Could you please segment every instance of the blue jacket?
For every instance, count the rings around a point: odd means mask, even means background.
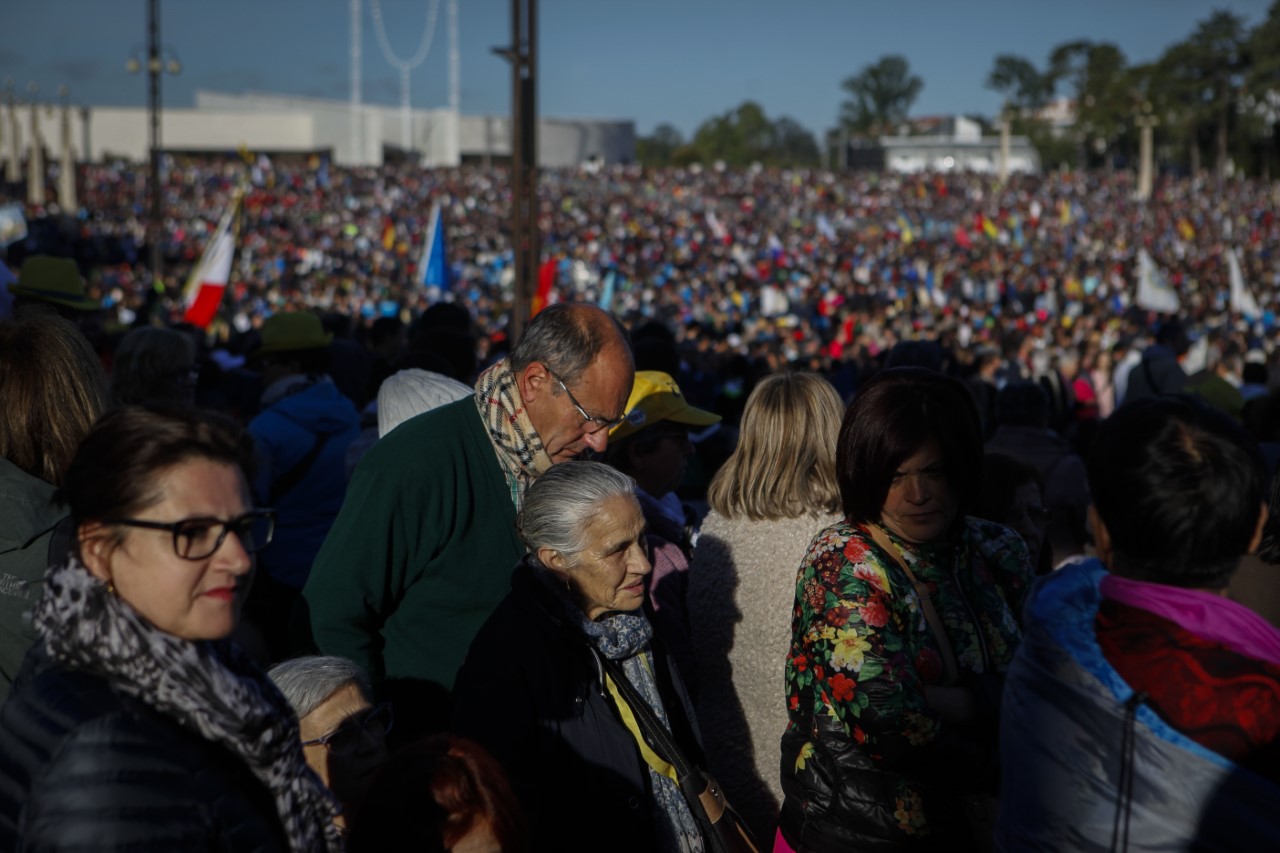
[[[360,417],[352,402],[340,393],[332,382],[324,378],[278,400],[255,417],[248,427],[256,443],[259,469],[254,482],[255,499],[263,506],[274,506],[278,515],[273,542],[260,556],[260,563],[276,581],[295,588],[303,587],[314,560],[342,504],[346,491],[345,455],[348,446],[360,433]],[[304,476],[281,494],[272,494],[298,465],[309,465]],[[324,442],[318,456],[311,457],[319,442]]]
[[[1024,610],[1024,637],[1006,679],[1000,732],[1002,783],[996,838],[998,849],[1013,851],[1107,851],[1280,850],[1280,789],[1177,732],[1141,701],[1104,658],[1093,627],[1101,599],[1100,582],[1107,572],[1096,559],[1068,565],[1039,582]]]

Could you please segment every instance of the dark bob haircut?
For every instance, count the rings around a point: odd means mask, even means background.
[[[1120,576],[1174,586],[1217,589],[1225,587],[1254,536],[1264,499],[1264,466],[1255,441],[1225,415],[1186,397],[1168,397],[1138,401],[1122,407],[1099,426],[1086,465],[1095,508],[1110,536],[1113,553],[1109,569]]]
[[[878,373],[859,393],[846,412],[840,429],[837,451],[837,475],[844,514],[853,522],[878,522],[895,472],[901,464],[934,440],[942,452],[946,476],[962,518],[977,506],[982,484],[983,445],[979,417],[973,399],[961,381],[921,368],[893,368]]]
[[[87,521],[105,521],[133,515],[162,499],[155,487],[158,476],[181,463],[201,459],[240,467],[248,480],[252,481],[253,441],[234,421],[218,413],[186,406],[156,405],[123,407],[109,412],[100,418],[80,444],[63,481],[57,500],[67,507],[77,526]]]

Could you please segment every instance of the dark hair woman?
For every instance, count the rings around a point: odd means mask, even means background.
[[[237,427],[210,412],[124,408],[105,415],[81,442],[59,492],[74,522],[73,555],[50,570],[33,621],[39,637],[0,716],[0,823],[0,849],[310,851],[339,849],[333,801],[304,761],[293,710],[266,677],[227,638],[234,629],[254,565],[253,553],[271,541],[272,513],[251,507],[245,471],[252,447]]]
[[[1227,415],[1185,398],[1162,397],[1128,403],[1100,425],[1088,462],[1097,559],[1068,563],[1041,581],[1026,604],[1025,637],[1009,672],[1001,732],[1003,782],[997,836],[1004,850],[1280,850],[1280,713],[1280,629],[1223,593],[1244,556],[1258,547],[1267,513],[1263,465],[1255,442]]]
[[[924,369],[888,369],[870,381],[847,411],[840,429],[836,466],[845,518],[816,536],[801,565],[796,588],[791,646],[785,669],[789,722],[782,744],[784,802],[780,825],[780,850],[827,851],[858,849],[965,851],[978,844],[965,816],[969,797],[994,794],[995,738],[1000,673],[1006,670],[1018,638],[1017,627],[997,581],[1020,594],[1031,575],[1026,547],[1012,530],[967,517],[981,490],[982,441],[978,417],[969,393],[960,382]]]

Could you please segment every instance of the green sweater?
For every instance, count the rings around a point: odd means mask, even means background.
[[[525,551],[516,531],[515,510],[505,477],[471,396],[405,422],[376,443],[357,468],[337,518],[318,555],[303,592],[314,642],[323,653],[345,657],[363,666],[377,684],[392,679],[429,680],[450,689],[475,634],[509,590],[511,572]]]
[[[55,487],[26,473],[5,459],[0,458],[0,704],[6,699],[26,652],[36,639],[29,614],[38,599],[47,565],[49,547],[53,529],[66,513],[52,505]]]

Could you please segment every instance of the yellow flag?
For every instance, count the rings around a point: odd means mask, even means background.
[[[1180,234],[1184,240],[1189,241],[1194,239],[1196,235],[1196,231],[1193,225],[1187,218],[1183,217],[1178,220],[1177,227]]]
[[[896,218],[900,228],[901,241],[904,245],[912,243],[914,239],[914,235],[907,220],[902,216]]]

